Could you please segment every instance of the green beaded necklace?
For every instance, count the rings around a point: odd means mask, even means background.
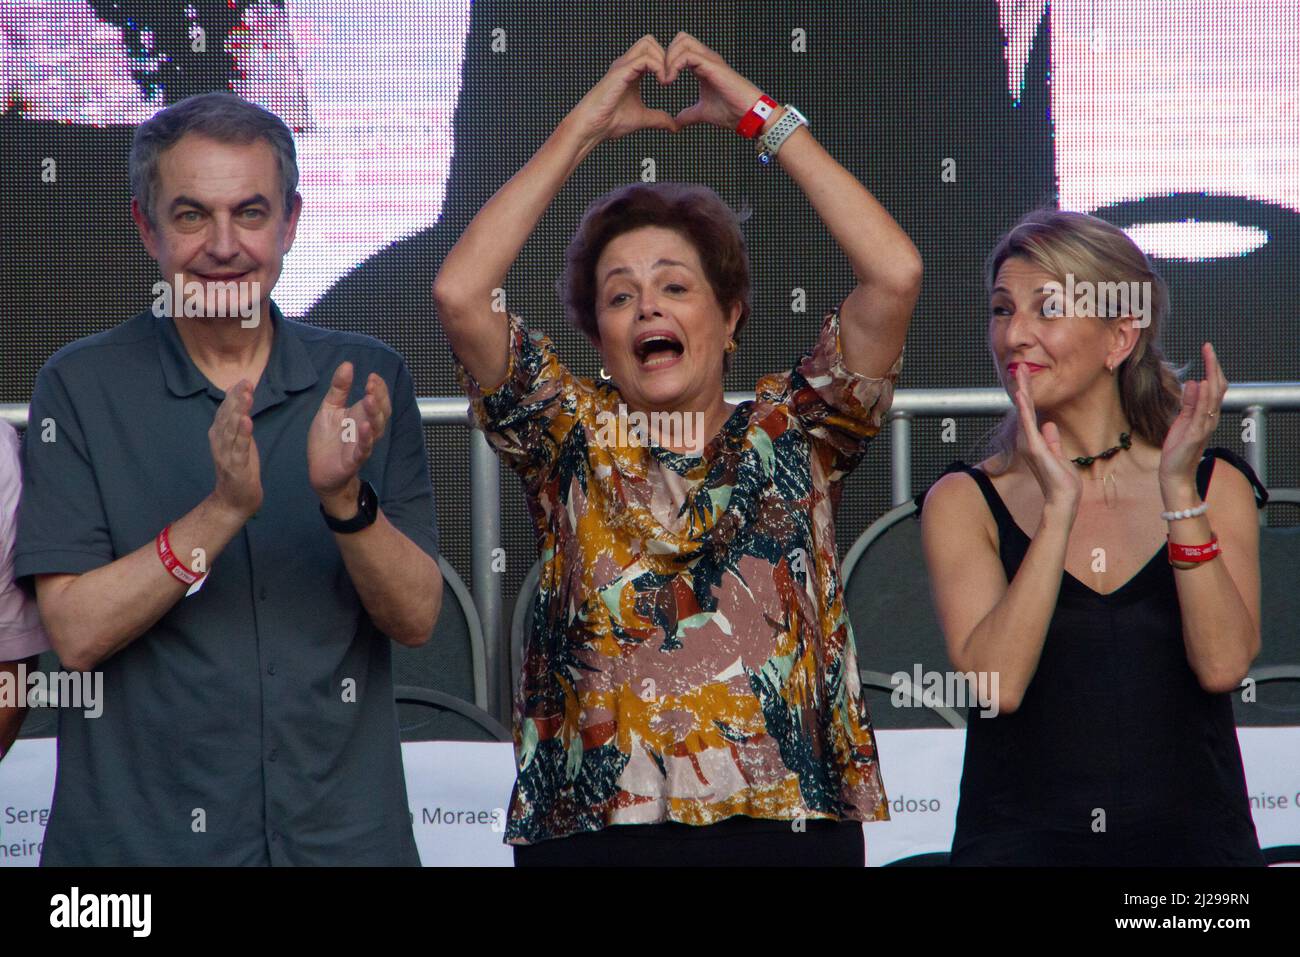
[[[1088,467],[1095,461],[1101,459],[1108,459],[1120,451],[1131,448],[1130,433],[1125,432],[1120,434],[1120,443],[1094,456],[1081,456],[1073,458],[1072,461],[1078,465],[1084,467]]]

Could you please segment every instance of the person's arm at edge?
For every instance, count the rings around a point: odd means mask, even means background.
[[[38,657],[34,655],[21,661],[0,662],[0,671],[10,676],[7,680],[13,683],[17,697],[16,705],[9,707],[0,704],[0,761],[9,752],[20,731],[26,715],[26,688],[20,686],[17,680],[18,669],[21,665],[29,672],[37,666]]]

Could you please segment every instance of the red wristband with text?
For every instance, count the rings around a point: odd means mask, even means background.
[[[1207,543],[1199,545],[1185,545],[1168,541],[1168,556],[1171,563],[1183,563],[1196,564],[1214,559],[1222,552],[1216,535],[1212,535],[1211,540]]]
[[[772,114],[778,105],[776,101],[765,95],[761,95],[759,99],[742,118],[736,128],[736,132],[748,139],[753,138],[761,129],[764,123]]]
[[[160,559],[171,575],[186,585],[192,585],[202,577],[190,571],[175,555],[171,548],[168,534],[170,526],[168,524],[159,534],[156,540],[157,550]]]

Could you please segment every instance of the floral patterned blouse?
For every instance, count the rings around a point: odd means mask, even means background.
[[[636,442],[618,445],[597,434],[623,401],[614,384],[574,376],[561,362],[548,338],[511,312],[508,374],[498,387],[485,393],[458,361],[456,369],[479,426],[502,459],[522,478],[543,561],[514,709],[514,739],[518,772],[507,820],[506,844],[527,844],[613,825],[673,821],[702,826],[736,815],[783,820],[822,818],[867,821],[889,819],[872,723],[861,693],[852,629],[842,601],[833,519],[845,477],[860,460],[890,407],[903,352],[884,378],[860,377],[841,362],[838,306],[824,318],[819,339],[786,373],[767,375],[695,457]]]

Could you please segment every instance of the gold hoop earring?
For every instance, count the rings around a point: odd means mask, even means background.
[[[605,381],[610,381],[610,376],[606,372],[602,364],[601,368],[600,366],[599,378]]]
[[[733,339],[729,339],[728,343],[724,351],[727,353],[733,353],[737,347],[737,342]]]

